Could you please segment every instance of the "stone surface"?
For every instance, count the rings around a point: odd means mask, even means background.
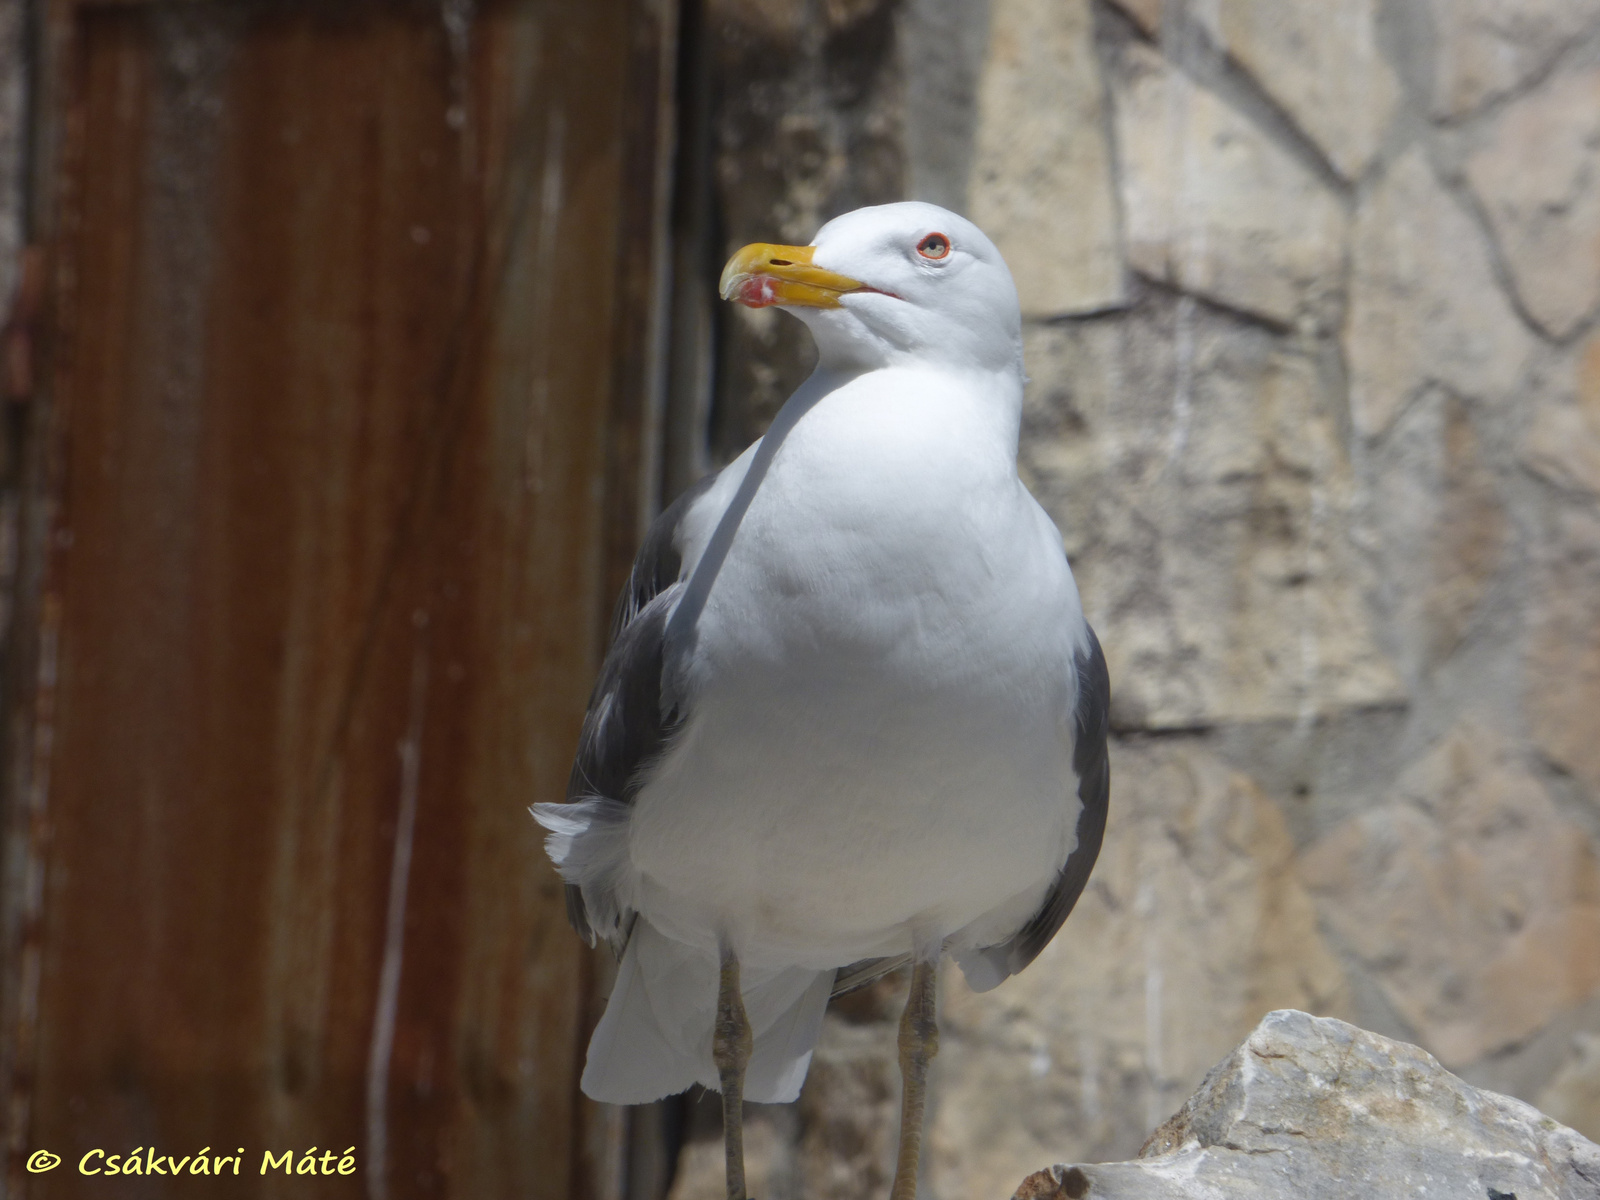
[[[825,220],[860,206],[902,200],[906,185],[903,66],[896,35],[899,5],[892,0],[707,0],[702,17],[714,105],[705,132],[715,223],[722,243],[707,248],[708,262],[702,265],[709,287],[727,256],[740,246],[754,241],[808,243]],[[712,461],[728,461],[758,435],[816,361],[810,338],[799,322],[774,311],[733,308],[713,300],[718,320],[710,442]]]
[[[1591,1138],[1600,1137],[1600,1034],[1580,1033],[1572,1038],[1571,1056],[1559,1072],[1539,1094],[1537,1106],[1558,1121]]]
[[[1169,728],[1284,717],[1307,719],[1353,707],[1395,703],[1402,695],[1398,676],[1376,643],[1366,599],[1372,569],[1348,538],[1354,479],[1338,433],[1335,383],[1295,344],[1185,300],[1168,299],[1122,321],[1030,330],[1024,345],[1032,378],[1026,403],[1022,465],[1025,477],[1060,526],[1090,615],[1106,649],[1113,677],[1116,720],[1125,727]]]
[[[1325,309],[1340,280],[1346,221],[1342,205],[1317,177],[1247,119],[1147,47],[1137,42],[1125,46],[1113,87],[1129,263],[1146,276],[1286,325]]]
[[[717,0],[708,7],[720,230],[732,241],[809,235],[832,210],[914,192],[961,203],[997,235],[1030,294],[1021,472],[1057,521],[1112,668],[1117,733],[1108,847],[1078,911],[1038,964],[984,997],[947,978],[928,1147],[927,1200],[1005,1193],[1027,1170],[1056,1158],[1125,1158],[1268,1006],[1319,1007],[1446,1057],[1476,1084],[1534,1101],[1591,1134],[1600,994],[1591,984],[1600,765],[1600,319],[1587,295],[1599,284],[1583,242],[1593,159],[1585,78],[1600,44],[1600,0],[838,0]],[[897,1096],[898,985],[834,1009],[801,1103],[750,1112],[762,1200],[884,1193],[891,1167]],[[810,362],[801,327],[778,314],[722,311],[716,457],[736,454]],[[722,1195],[716,1125],[700,1120],[675,1200]],[[1340,1195],[1383,1195],[1370,1180]]]
[[[1523,443],[1521,460],[1526,467],[1564,490],[1600,497],[1600,332],[1577,344],[1558,364],[1550,396],[1542,398]]]
[[[1218,0],[1195,8],[1210,21],[1217,42],[1253,76],[1346,179],[1358,178],[1369,166],[1401,98],[1400,82],[1378,47],[1377,27],[1382,0]]]
[[[1378,46],[1379,0],[1113,0],[1148,35],[1168,42],[1182,36],[1182,30],[1198,26],[1216,48],[1236,60],[1320,151],[1337,173],[1350,180],[1359,177],[1369,166],[1402,96],[1399,80]]]
[[[1401,415],[1392,431],[1369,460],[1372,475],[1369,510],[1378,532],[1382,565],[1377,597],[1405,677],[1415,682],[1458,649],[1506,553],[1510,530],[1504,503],[1467,403],[1443,389],[1431,389]]]
[[[1315,843],[1301,859],[1303,875],[1325,923],[1376,980],[1393,1006],[1446,1064],[1465,1065],[1529,1036],[1558,1014],[1590,997],[1600,985],[1600,882],[1593,839],[1585,829],[1564,816],[1505,739],[1484,727],[1464,722],[1402,776],[1389,803],[1352,818]]]
[[[1538,749],[1587,788],[1590,802],[1600,808],[1600,515],[1591,506],[1564,513],[1558,522],[1556,542],[1549,561],[1542,566],[1532,597],[1524,681],[1524,695],[1530,733]]]
[[[1470,1200],[1593,1200],[1600,1195],[1600,1147],[1522,1102],[1471,1087],[1442,1069],[1426,1052],[1335,1020],[1314,1018],[1300,1011],[1270,1013],[1242,1045],[1214,1068],[1181,1110],[1153,1134],[1136,1162],[1056,1167],[1028,1178],[1015,1194],[1017,1200],[1198,1200],[1296,1197],[1300,1200]]]
[[[965,0],[903,0],[899,20],[900,57],[905,80],[905,134],[908,182],[906,198],[928,201],[961,213],[968,212],[977,126],[977,90],[989,39],[989,16],[986,5]]]
[[[1577,67],[1559,73],[1530,95],[1518,100],[1498,119],[1490,139],[1468,160],[1467,175],[1483,205],[1523,306],[1544,331],[1556,339],[1568,336],[1600,307],[1600,55]]]
[[[1433,69],[1433,115],[1455,118],[1515,89],[1537,76],[1563,48],[1592,29],[1600,14],[1600,0],[1427,0],[1436,47]]]
[[[1421,149],[1414,148],[1399,158],[1361,201],[1354,226],[1349,301],[1343,337],[1350,378],[1350,407],[1356,430],[1369,437],[1386,431],[1402,407],[1431,383],[1441,383],[1463,396],[1500,400],[1517,386],[1535,343],[1500,290],[1481,235],[1470,218],[1436,180]]]
[[[990,236],[1011,265],[1025,316],[1050,316],[1103,309],[1122,302],[1124,285],[1115,201],[1089,0],[990,0],[989,48],[978,84],[976,145],[969,214]]]
[[[1099,866],[1069,923],[1033,965],[992,992],[974,996],[954,971],[946,976],[927,1155],[929,1189],[940,1197],[1002,1196],[1027,1169],[1062,1152],[1081,1158],[1122,1157],[1196,1085],[1210,1065],[1272,1008],[1289,1004],[1339,1013],[1346,1002],[1342,972],[1318,931],[1314,910],[1296,875],[1293,844],[1277,806],[1249,778],[1227,768],[1196,738],[1118,745],[1112,767],[1117,796]]]
[[[1156,37],[1161,33],[1164,15],[1169,8],[1175,15],[1182,10],[1182,0],[1110,0],[1114,5],[1132,18],[1145,33]]]

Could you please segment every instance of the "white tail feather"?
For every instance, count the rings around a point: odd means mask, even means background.
[[[626,899],[618,893],[627,854],[627,828],[631,810],[625,804],[602,797],[592,796],[574,802],[534,804],[530,810],[535,820],[549,832],[544,847],[566,883],[580,887],[591,928],[600,936],[609,939],[617,936],[623,922]]]
[[[668,939],[641,917],[635,924],[608,1005],[591,1041],[581,1087],[586,1095],[598,1101],[622,1104],[644,1103],[682,1091],[698,1082],[715,1091],[720,1086],[711,1047],[718,992],[718,964],[711,954]],[[742,990],[755,1041],[746,1079],[746,1099],[758,1103],[783,1103],[797,1099],[820,1030],[834,972],[787,968],[768,972],[745,970]]]
[[[826,1006],[832,989],[834,971],[815,972],[792,969],[782,977],[791,986],[800,980],[787,979],[791,975],[809,977],[809,983],[765,1031],[757,1035],[745,1082],[745,1099],[762,1103],[786,1103],[797,1099],[808,1070],[813,1051],[820,1035]]]

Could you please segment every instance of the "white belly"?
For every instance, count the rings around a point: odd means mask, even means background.
[[[1071,764],[1074,655],[1082,635],[1081,608],[1056,534],[1018,482],[1008,460],[976,458],[959,439],[907,439],[907,422],[929,419],[925,394],[918,415],[891,414],[894,439],[853,452],[848,437],[863,424],[859,413],[848,414],[849,428],[828,428],[828,412],[814,413],[791,434],[748,510],[697,623],[688,688],[692,718],[637,799],[629,824],[626,894],[668,937],[703,946],[729,938],[742,955],[822,969],[968,931],[977,945],[1005,937],[1031,914],[1074,844],[1078,805]]]
[[[992,696],[962,706],[918,704],[918,697],[868,689],[828,699],[821,689],[801,699],[743,690],[703,706],[668,762],[638,797],[629,835],[641,911],[672,938],[708,946],[727,936],[741,952],[779,963],[823,968],[944,939],[991,913],[1015,923],[1032,911],[1071,847],[1078,806],[1071,790],[1070,745],[1043,704],[1028,710]]]

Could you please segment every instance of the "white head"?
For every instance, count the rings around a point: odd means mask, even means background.
[[[721,295],[752,307],[783,306],[813,330],[823,368],[868,368],[916,363],[1021,372],[1020,308],[1010,272],[996,248],[975,225],[950,211],[922,202],[904,202],[854,210],[825,224],[808,248],[755,243],[742,249],[727,264],[721,280]]]

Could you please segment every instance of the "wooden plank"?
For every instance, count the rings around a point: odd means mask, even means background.
[[[69,128],[57,283],[73,293],[52,346],[56,513],[40,609],[60,611],[54,743],[30,771],[48,784],[36,1026],[13,1085],[26,1087],[27,1143],[75,1159],[86,1150],[246,1153],[238,1188],[255,1195],[356,1195],[350,1179],[257,1174],[263,1150],[356,1148],[365,1195],[558,1196],[603,1190],[606,1115],[580,1109],[574,1081],[590,1006],[590,959],[565,926],[560,893],[525,807],[561,794],[620,561],[635,539],[648,477],[654,232],[640,233],[639,179],[658,179],[661,123],[628,108],[630,71],[671,32],[657,10],[621,0],[565,5],[505,1],[452,26],[435,6],[270,4],[83,11],[75,17]],[[74,1197],[106,1184],[65,1169],[26,1178],[12,1164],[11,1194]]]

